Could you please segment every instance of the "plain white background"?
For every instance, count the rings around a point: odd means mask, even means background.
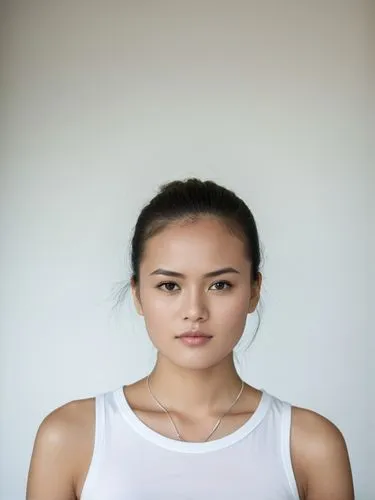
[[[248,353],[240,356],[242,376],[249,382],[295,404],[319,411],[339,425],[348,443],[358,500],[374,499],[374,387],[371,355],[374,351],[374,329],[370,309],[374,296],[374,169],[368,158],[369,135],[370,62],[375,55],[369,40],[374,31],[372,2],[358,1],[114,1],[10,1],[1,3],[1,146],[0,361],[0,499],[24,499],[27,472],[36,429],[47,413],[69,400],[91,396],[143,377],[153,364],[154,354],[143,326],[128,297],[122,307],[113,309],[115,283],[129,278],[128,255],[129,239],[139,211],[162,182],[192,175],[216,180],[239,193],[254,211],[264,249],[263,319],[258,338]],[[250,337],[253,326],[251,318],[245,335]]]

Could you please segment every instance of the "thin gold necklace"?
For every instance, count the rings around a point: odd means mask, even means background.
[[[185,440],[180,433],[171,415],[168,410],[156,397],[153,393],[150,386],[150,379],[149,381],[150,374],[147,377],[147,382],[148,390],[151,396],[155,402],[167,415],[175,431],[177,436],[180,441],[185,441]],[[222,420],[230,411],[237,402],[241,396],[244,388],[244,381],[242,380],[241,388],[237,396],[229,408],[218,420],[212,430],[208,436],[204,441],[205,442],[209,440],[211,436],[212,436],[219,426]]]

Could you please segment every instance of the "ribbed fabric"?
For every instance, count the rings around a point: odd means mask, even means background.
[[[291,405],[263,391],[259,405],[252,417],[236,431],[225,437],[203,443],[182,442],[162,436],[145,425],[132,410],[127,402],[122,388],[96,396],[95,442],[91,462],[80,500],[207,500],[211,498],[217,500],[299,500],[290,454]]]

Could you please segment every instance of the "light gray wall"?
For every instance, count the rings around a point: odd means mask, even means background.
[[[368,275],[367,279],[368,283],[367,294],[368,316],[368,338],[369,342],[368,357],[368,372],[369,380],[364,386],[367,390],[367,394],[363,395],[369,399],[368,410],[368,418],[369,424],[368,435],[369,437],[367,450],[369,455],[368,468],[369,473],[367,478],[368,490],[372,492],[375,488],[369,484],[373,481],[373,472],[375,469],[375,406],[374,387],[373,383],[375,371],[373,361],[375,350],[375,337],[374,318],[373,314],[375,299],[375,226],[375,55],[375,2],[369,2],[368,16],[369,42],[367,45],[368,61],[368,91],[367,95],[368,101],[367,111],[368,125],[368,169],[369,175],[367,196],[368,194],[367,216],[369,232],[368,259]]]
[[[72,399],[90,396],[142,377],[152,365],[154,355],[141,322],[129,302],[113,312],[112,286],[128,277],[127,244],[139,210],[161,182],[190,175],[212,178],[239,192],[254,210],[265,249],[263,323],[256,344],[242,360],[241,369],[246,380],[292,402],[321,412],[341,427],[349,445],[358,500],[375,498],[370,457],[375,455],[369,402],[375,392],[370,363],[374,321],[369,315],[374,292],[368,273],[375,247],[370,222],[374,212],[374,173],[366,153],[370,58],[375,54],[369,44],[371,2],[357,1],[226,1],[152,2],[15,0],[1,3],[1,121],[2,129],[0,205],[1,248],[0,253],[0,377],[0,499],[22,500],[34,436],[41,419],[55,407]]]

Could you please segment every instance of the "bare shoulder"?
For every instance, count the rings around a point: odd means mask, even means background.
[[[94,416],[93,414],[93,410],[95,398],[86,398],[88,399],[83,399],[71,401],[59,407],[54,410],[44,418],[38,430],[39,431],[54,435],[55,431],[58,436],[62,433],[76,431],[77,429],[82,430],[82,426],[87,426],[87,420]]]
[[[353,500],[354,496],[351,470],[347,447],[342,433],[336,425],[322,415],[308,409],[293,407],[292,412],[291,445],[293,465],[299,486],[303,493],[306,500]]]
[[[305,449],[309,447],[308,455],[311,456],[311,453],[321,453],[322,447],[325,449],[333,446],[341,448],[341,447],[345,446],[344,438],[341,432],[335,424],[323,416],[313,411],[298,407],[293,407],[292,412],[292,431],[298,442],[302,441]]]
[[[87,398],[89,399],[75,400],[67,403],[55,409],[43,419],[38,429],[35,442],[50,452],[58,452],[63,448],[68,450],[70,447],[75,448],[92,432],[95,417],[94,408],[94,398]]]
[[[27,500],[54,498],[58,500],[72,500],[77,498],[77,491],[90,461],[93,444],[95,420],[95,398],[88,398],[69,402],[57,408],[47,415],[40,424],[36,434],[30,465],[27,484]]]

